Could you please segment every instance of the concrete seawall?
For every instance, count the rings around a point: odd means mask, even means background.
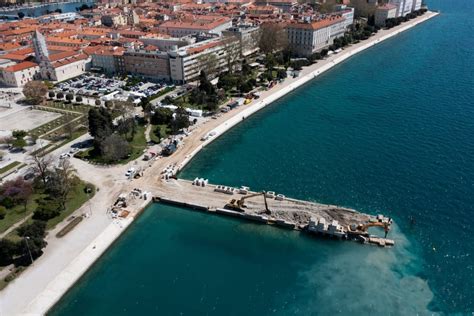
[[[22,315],[45,315],[89,269],[122,234],[132,224],[136,217],[130,217],[122,220],[116,220],[110,223],[103,232],[98,235],[65,269],[61,271],[33,301],[22,311]],[[152,203],[151,197],[139,207],[138,215]]]

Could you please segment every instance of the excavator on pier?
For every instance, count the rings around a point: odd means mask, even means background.
[[[367,233],[368,229],[371,227],[381,227],[384,229],[385,233],[385,238],[387,237],[388,233],[390,230],[391,220],[387,221],[383,221],[371,222],[365,224],[353,225],[355,224],[351,225],[350,224],[349,231],[354,232],[358,231],[360,232]]]
[[[263,195],[265,206],[265,213],[267,214],[271,214],[271,212],[268,206],[266,198],[266,193],[267,192],[264,191],[260,192],[244,196],[242,198],[238,199],[233,199],[225,206],[226,208],[241,212],[245,212],[244,208],[246,208],[246,206],[244,203],[246,199],[257,196]]]

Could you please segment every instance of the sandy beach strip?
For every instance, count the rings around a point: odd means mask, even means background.
[[[90,237],[84,248],[84,242],[70,243],[68,247],[78,247],[60,254],[54,253],[54,249],[48,250],[51,246],[62,247],[58,245],[49,245],[46,249],[45,254],[30,267],[4,290],[0,292],[0,310],[2,315],[43,315],[56,304],[59,300],[74,284],[133,222],[133,217],[126,220],[105,222],[95,225],[91,223],[79,225],[67,239],[80,238],[81,232],[87,229],[87,233]],[[303,69],[298,78],[288,78],[282,83],[267,91],[262,92],[259,100],[231,111],[217,120],[206,123],[200,129],[200,134],[191,135],[176,155],[172,155],[169,160],[164,159],[152,167],[153,171],[157,171],[165,164],[174,161],[181,170],[200,150],[241,121],[292,91],[301,86],[354,55],[381,42],[399,34],[437,15],[437,12],[427,12],[422,16],[393,28],[389,30],[382,30],[367,40],[346,48],[337,55],[332,55],[324,60]],[[146,176],[128,185],[130,188],[146,186],[152,178]],[[57,257],[61,256],[61,264],[54,265],[54,261],[48,259],[50,252]],[[214,136],[203,142],[200,141],[200,136],[214,132]],[[124,184],[116,189],[109,188],[110,192],[124,191]],[[47,265],[48,276],[42,275],[40,269],[45,269]],[[100,209],[105,209],[105,200],[100,202]],[[112,201],[116,196],[110,196],[108,200]],[[40,277],[42,282],[34,282]],[[157,172],[149,172],[156,176]],[[63,244],[67,240],[60,240]]]

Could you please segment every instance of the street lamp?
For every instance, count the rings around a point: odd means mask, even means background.
[[[92,214],[92,210],[91,206],[90,197],[89,191],[87,191],[86,195],[87,193],[87,195],[89,210],[88,216],[86,217],[90,217]]]
[[[30,238],[31,237],[25,236],[25,240],[29,254],[31,260],[31,264],[33,264],[33,259],[29,246],[28,241]]]

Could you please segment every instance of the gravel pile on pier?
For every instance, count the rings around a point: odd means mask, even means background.
[[[326,222],[330,222],[333,220],[337,220],[341,225],[346,226],[353,224],[367,223],[371,218],[371,216],[349,209],[331,205],[327,205],[290,199],[286,199],[282,201],[278,201],[273,199],[267,199],[268,206],[271,212],[268,216],[278,219],[284,220],[299,225],[306,225],[313,216],[315,219],[324,218]],[[251,214],[262,214],[265,210],[265,206],[262,197],[256,197],[247,200],[246,205],[245,212]]]

